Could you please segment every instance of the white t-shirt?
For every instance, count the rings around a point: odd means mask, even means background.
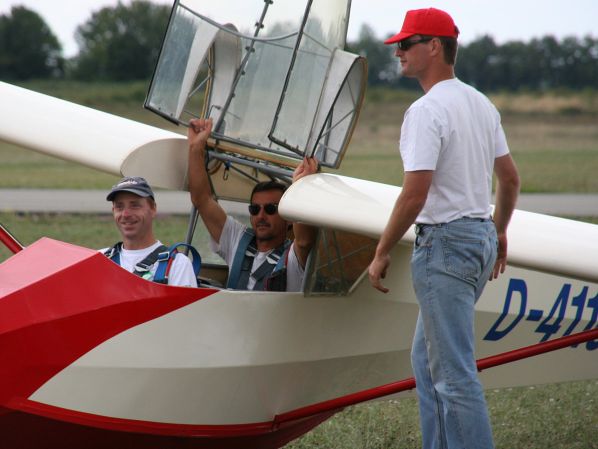
[[[220,238],[220,245],[210,238],[210,246],[212,251],[220,255],[225,261],[229,267],[231,267],[239,244],[242,236],[247,227],[228,215]],[[287,265],[287,278],[286,291],[301,291],[304,273],[304,269],[299,262],[294,250],[294,244],[291,244],[288,256]],[[258,252],[254,258],[251,273],[260,267],[267,257],[272,251]],[[248,290],[253,289],[256,281],[251,275],[248,281]]]
[[[168,285],[175,286],[197,287],[197,282],[192,264],[188,257],[181,253],[177,253],[170,268],[168,280]],[[143,260],[152,252],[162,244],[160,241],[156,241],[152,246],[138,250],[129,250],[122,248],[120,254],[120,266],[126,270],[132,273],[136,265]],[[159,262],[155,262],[150,269],[151,278],[147,280],[152,280],[156,272]],[[99,251],[103,253],[110,248],[105,248]]]
[[[491,214],[491,194],[494,159],[510,153],[498,111],[487,97],[472,87],[455,78],[437,83],[426,94],[411,105],[407,111],[401,128],[400,149],[405,171],[434,170],[432,182],[425,205],[416,219],[417,223],[435,224],[449,222],[462,217],[488,218]]]

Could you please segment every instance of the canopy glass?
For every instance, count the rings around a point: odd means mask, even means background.
[[[240,154],[254,161],[264,160],[291,166],[304,156],[317,156],[323,166],[338,167],[347,146],[361,106],[366,74],[366,64],[363,58],[344,51],[350,0],[314,0],[303,2],[292,0],[244,0],[220,2],[208,2],[197,0],[175,1],[157,65],[145,104],[147,108],[179,124],[186,125],[192,117],[210,117],[214,120],[213,135],[215,147],[226,152]]]

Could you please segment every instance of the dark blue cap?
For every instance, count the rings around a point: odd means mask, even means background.
[[[122,192],[129,192],[137,195],[141,197],[150,197],[154,200],[154,194],[150,186],[147,182],[143,177],[126,177],[113,186],[110,192],[106,197],[107,201],[112,201],[117,193]]]

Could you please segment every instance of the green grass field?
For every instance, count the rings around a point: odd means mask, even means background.
[[[495,390],[486,393],[495,441],[496,449],[598,449],[597,433],[598,429],[598,380]],[[417,405],[415,397],[405,399],[375,402],[352,407],[337,415],[302,438],[288,445],[286,449],[416,449],[421,447]]]
[[[503,114],[503,121],[512,152],[521,172],[524,192],[598,192],[598,106],[597,95],[577,94],[520,97],[507,94],[496,95],[493,99]],[[487,391],[488,403],[498,449],[598,449],[598,379],[562,384]],[[421,447],[416,401],[413,397],[399,400],[379,401],[349,408],[290,445],[288,449],[409,449]],[[405,108],[419,95],[411,92],[370,90],[350,147],[340,172],[346,175],[395,184],[402,183],[402,169],[397,147],[400,125]],[[42,155],[0,142],[0,188],[89,188],[106,189],[115,182],[116,177]],[[110,215],[28,214],[0,212],[0,221],[27,244],[46,236],[93,248],[105,247],[119,238]],[[145,84],[105,85],[34,83],[26,87],[150,124],[176,130],[165,121],[141,108],[146,88]],[[156,234],[165,242],[179,240],[186,232],[187,218],[179,216],[160,216],[156,223]],[[9,256],[8,251],[0,246],[0,262]]]

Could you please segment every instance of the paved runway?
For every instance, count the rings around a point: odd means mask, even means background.
[[[70,190],[48,189],[0,189],[0,211],[37,212],[103,213],[109,213],[111,205],[105,200],[106,192],[102,190]],[[520,196],[517,209],[560,216],[589,216],[598,217],[598,194],[545,194],[524,194]],[[188,214],[191,208],[188,192],[157,190],[156,195],[159,213],[178,214]],[[246,205],[230,202],[222,202],[225,209],[231,213],[238,214],[246,214]]]
[[[107,191],[99,190],[72,190],[50,189],[0,189],[0,211],[35,212],[99,213],[111,213],[111,204],[106,199]],[[172,214],[188,214],[192,208],[188,192],[156,190],[155,194],[159,213]],[[245,214],[247,210],[246,205],[223,200],[222,205],[229,213],[238,214]]]

